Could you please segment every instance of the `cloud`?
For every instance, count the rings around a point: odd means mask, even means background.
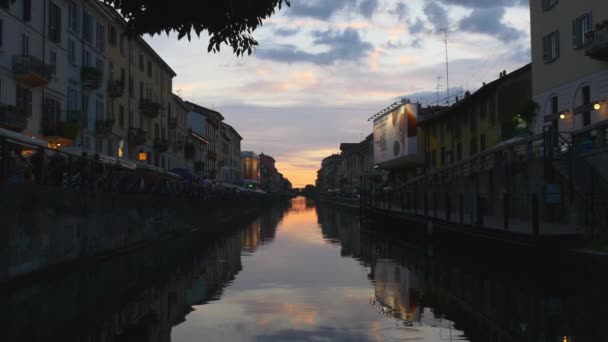
[[[435,1],[429,3],[424,7],[423,11],[427,18],[434,28],[437,33],[441,29],[449,26],[450,22],[446,9],[437,2]]]
[[[331,65],[339,61],[359,61],[366,57],[373,48],[373,45],[362,40],[357,30],[351,28],[347,28],[342,32],[330,29],[325,31],[314,31],[312,34],[314,38],[313,45],[326,47],[330,50],[323,52],[313,53],[302,50],[294,45],[288,44],[279,45],[278,47],[269,49],[259,48],[256,53],[256,56],[261,59],[290,63],[299,62],[306,62],[318,65]]]
[[[353,10],[357,13],[367,18],[371,18],[373,14],[378,7],[378,0],[299,0],[297,1],[293,1],[291,7],[286,11],[287,15],[299,17],[308,17],[321,20],[327,20],[339,12],[347,10]]]
[[[413,47],[414,48],[419,48],[423,45],[421,39],[414,39],[410,42],[406,43],[406,42],[389,40],[383,47],[388,50],[400,49]]]
[[[409,8],[406,4],[402,2],[398,2],[392,10],[389,10],[389,13],[397,17],[399,21],[403,21],[406,19],[409,12]]]
[[[428,30],[427,29],[426,26],[424,22],[420,17],[416,17],[415,21],[411,22],[413,21],[408,20],[407,25],[408,23],[408,29],[410,34],[418,34]]]
[[[293,29],[283,28],[277,28],[274,33],[279,36],[287,37],[295,35],[299,33],[300,31],[301,30],[297,28]]]
[[[529,6],[529,0],[440,0],[443,4],[450,5],[455,5],[468,8],[476,8],[474,9],[489,8],[519,6]]]
[[[474,9],[469,15],[464,17],[458,23],[459,30],[475,33],[486,34],[497,38],[504,42],[516,40],[524,36],[524,33],[512,27],[505,25],[502,20],[506,12],[504,8],[493,7],[493,8]]]

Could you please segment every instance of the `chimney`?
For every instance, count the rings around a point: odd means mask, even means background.
[[[455,102],[458,102],[459,101],[459,97],[457,95],[455,98]]]
[[[464,97],[465,99],[471,96],[471,94],[468,90],[465,92],[465,96]]]
[[[486,85],[486,83],[484,81],[483,84],[484,88]]]

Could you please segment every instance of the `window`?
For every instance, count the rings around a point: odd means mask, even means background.
[[[54,3],[50,1],[49,8],[49,18],[48,29],[49,39],[56,43],[61,43],[61,8]]]
[[[121,68],[120,75],[120,80],[123,85],[123,87],[126,82],[126,72],[124,68]]]
[[[109,25],[109,42],[111,46],[116,47],[118,39],[117,35],[117,31],[115,27],[111,25]]]
[[[582,16],[578,18],[573,21],[573,48],[577,49],[585,47],[587,41],[586,34],[592,30],[592,20],[591,13],[587,13]]]
[[[23,21],[25,22],[29,22],[31,19],[31,0],[23,0]]]
[[[120,51],[122,56],[125,56],[125,46],[126,36],[121,36],[120,41]]]
[[[476,137],[472,137],[470,143],[470,156],[472,156],[476,154],[477,152],[477,139]]]
[[[558,113],[558,98],[557,96],[553,96],[551,99],[551,114],[555,114]]]
[[[0,47],[4,46],[3,45],[3,21],[4,20],[0,19]]]
[[[109,63],[109,80],[114,80],[114,66],[111,60]]]
[[[119,115],[118,120],[119,126],[120,128],[124,128],[125,120],[124,113],[125,115],[125,109],[123,105],[120,105],[119,108]]]
[[[70,120],[75,120],[80,118],[76,116],[80,109],[78,107],[78,94],[76,90],[76,89],[70,87],[68,88],[67,101],[67,106],[68,110],[67,119]]]
[[[480,135],[480,152],[482,152],[486,150],[486,139],[485,135]]]
[[[44,119],[52,121],[56,121],[60,120],[61,116],[60,117],[61,109],[60,102],[52,98],[45,98],[44,101]]]
[[[95,116],[97,120],[103,119],[104,106],[103,101],[102,101],[98,99],[96,101]]]
[[[99,58],[97,58],[96,61],[96,68],[103,76],[104,72],[104,70],[105,64],[104,66],[104,61]]]
[[[496,99],[494,95],[491,95],[489,101],[489,107],[488,111],[489,115],[489,121],[491,126],[494,126],[496,122]]]
[[[22,37],[22,47],[21,51],[23,56],[29,56],[29,36],[28,36],[25,34],[23,34]]]
[[[30,90],[19,85],[16,85],[16,106],[24,111],[27,116],[31,116],[32,112],[32,95]]]
[[[92,42],[93,26],[92,17],[89,13],[85,11],[84,13],[83,20],[83,39],[87,42],[91,43]]]
[[[149,78],[152,78],[152,63],[149,61],[148,60],[147,67],[147,73]]]
[[[68,39],[68,60],[70,64],[75,65],[76,63],[76,48],[75,43],[72,39]]]
[[[85,50],[84,55],[84,66],[86,67],[90,67],[92,65],[91,58],[91,53],[89,51]]]
[[[55,75],[57,74],[57,54],[55,51],[51,51],[50,54],[50,63],[52,74]]]
[[[143,99],[144,97],[144,85],[142,81],[140,81],[139,85],[139,89],[140,99]]]
[[[554,61],[558,59],[560,54],[559,39],[559,31],[555,31],[543,37],[543,60],[546,64]]]
[[[105,26],[99,23],[98,22],[97,29],[97,49],[101,52],[105,52],[105,44],[106,40],[105,35]]]
[[[559,0],[542,0],[542,7],[543,11],[547,11],[551,9],[557,5],[558,1]]]
[[[585,86],[581,89],[582,93],[582,99],[583,105],[588,105],[591,103],[590,88],[589,86]],[[586,111],[584,112],[583,113],[583,126],[587,126],[591,124],[591,113],[590,111]]]
[[[143,72],[144,70],[144,56],[142,52],[140,52],[139,55],[139,68],[140,72]]]
[[[79,32],[79,28],[80,24],[79,19],[79,15],[80,13],[78,4],[74,1],[70,1],[69,4],[69,10],[68,25],[70,29],[76,32]]]

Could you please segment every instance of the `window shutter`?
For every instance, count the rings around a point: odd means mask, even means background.
[[[576,19],[572,21],[573,43],[572,41],[573,47],[574,48],[578,48],[580,45],[579,39],[580,33],[580,25],[578,25],[579,20],[577,19]]]
[[[560,56],[560,36],[559,31],[557,31],[554,33],[555,37],[555,52],[556,50],[555,56],[551,56],[555,59],[558,59]]]
[[[551,36],[549,35],[544,37],[543,38],[543,60],[546,62],[550,60],[550,40]]]

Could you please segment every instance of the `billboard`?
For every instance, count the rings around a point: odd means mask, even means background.
[[[395,108],[394,110],[375,119],[373,132],[374,142],[374,163],[379,164],[388,162],[411,156],[414,157],[417,153],[417,127],[418,105],[408,103]]]

